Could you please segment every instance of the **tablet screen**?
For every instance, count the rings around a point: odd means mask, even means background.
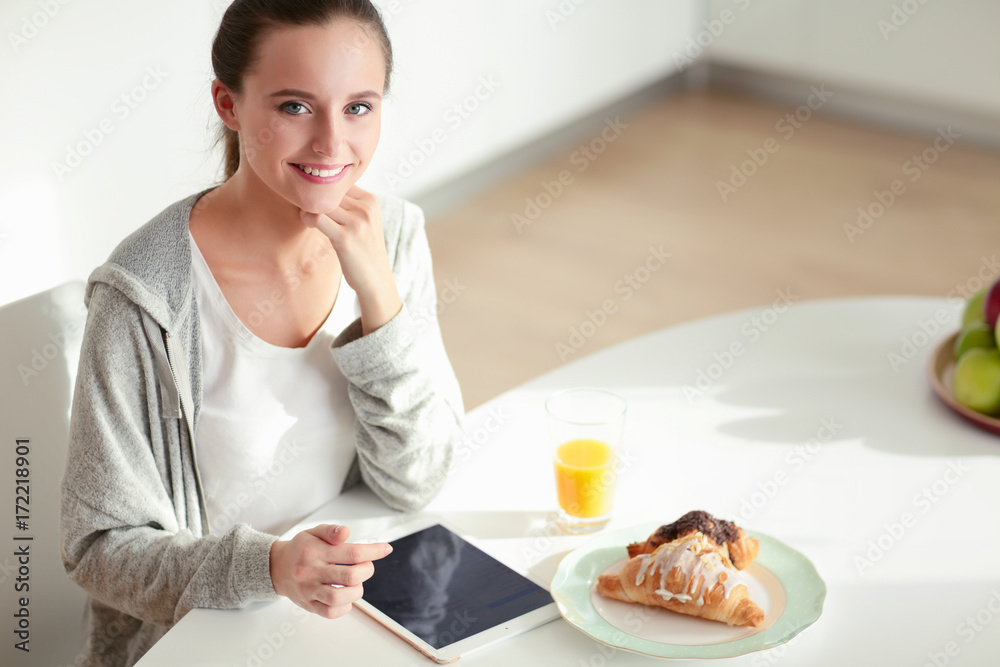
[[[394,552],[376,563],[374,575],[364,584],[364,600],[437,649],[511,620],[553,602],[550,593],[503,564],[441,525],[437,524],[391,542]]]

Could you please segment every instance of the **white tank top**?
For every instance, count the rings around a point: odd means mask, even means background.
[[[335,363],[330,348],[335,337],[361,314],[355,291],[342,279],[333,309],[321,328],[304,348],[287,348],[269,344],[253,334],[234,313],[191,236],[194,286],[202,331],[203,401],[196,433],[198,470],[203,483],[212,534],[221,535],[237,523],[247,523],[259,530],[279,535],[339,493],[355,455],[354,414],[347,395],[347,382]],[[254,312],[267,315],[266,302]]]

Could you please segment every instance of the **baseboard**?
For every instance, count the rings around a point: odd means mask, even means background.
[[[693,71],[674,74],[659,80],[625,97],[592,112],[554,131],[518,146],[485,164],[430,190],[413,195],[411,199],[422,207],[429,222],[438,216],[460,205],[472,197],[523,170],[540,163],[583,142],[592,139],[606,124],[608,116],[624,116],[672,93],[689,88]]]
[[[823,106],[823,113],[871,126],[883,131],[931,136],[936,134],[939,128],[950,126],[962,137],[963,143],[979,144],[988,149],[1000,149],[1000,118],[982,115],[962,109],[929,103],[925,100],[910,99],[839,82],[826,81],[828,88],[836,93]],[[715,89],[734,91],[750,96],[799,106],[811,94],[811,88],[824,82],[711,61],[708,65],[708,85]]]
[[[483,165],[428,191],[414,195],[411,199],[423,207],[429,221],[522,170],[537,164],[594,136],[604,125],[609,115],[627,115],[651,102],[681,91],[707,88],[737,92],[751,97],[795,105],[803,104],[818,83],[786,75],[747,69],[727,64],[703,60],[681,72],[672,74],[542,137],[517,147]],[[823,113],[875,127],[882,131],[930,136],[936,134],[939,128],[950,126],[962,137],[963,142],[979,144],[989,149],[1000,149],[1000,120],[953,108],[936,107],[923,101],[904,99],[844,85],[837,82],[834,96],[823,105]]]

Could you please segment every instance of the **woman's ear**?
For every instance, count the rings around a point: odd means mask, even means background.
[[[215,107],[218,114],[226,126],[235,131],[240,131],[241,128],[236,114],[235,105],[235,96],[229,88],[218,79],[214,79],[212,86],[212,94]]]

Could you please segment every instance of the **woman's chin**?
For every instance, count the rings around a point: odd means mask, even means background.
[[[307,213],[318,214],[327,214],[337,209],[340,205],[343,199],[343,193],[337,196],[304,198],[300,197],[290,198],[289,201],[296,206]]]

